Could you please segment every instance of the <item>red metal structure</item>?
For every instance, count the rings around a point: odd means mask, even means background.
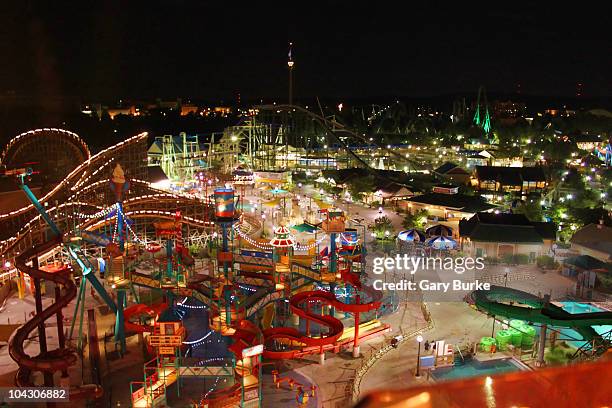
[[[37,314],[16,331],[10,341],[9,348],[10,355],[20,367],[16,378],[16,385],[21,386],[33,386],[31,375],[32,371],[39,371],[44,373],[46,386],[53,386],[53,372],[61,371],[66,378],[68,368],[76,363],[77,359],[73,352],[65,347],[62,320],[62,309],[76,297],[76,286],[70,277],[67,269],[55,272],[46,272],[38,267],[38,255],[48,251],[61,244],[61,236],[31,248],[19,256],[16,260],[16,267],[34,279],[36,290],[35,298]],[[40,289],[40,282],[42,278],[64,287],[64,295],[57,291],[55,303],[43,310]],[[44,322],[57,315],[58,328],[59,348],[51,351],[47,350],[46,336]],[[102,388],[95,384],[75,387],[70,390],[70,397],[76,399],[84,398],[88,399],[101,397],[103,392]],[[27,340],[30,333],[37,328],[39,332],[40,354],[34,357],[27,355],[24,350],[24,344]],[[26,264],[32,260],[32,267]]]

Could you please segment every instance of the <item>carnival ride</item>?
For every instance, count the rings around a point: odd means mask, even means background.
[[[263,137],[249,137],[248,146],[248,159],[252,167],[264,167],[275,161],[274,156],[280,155],[286,158],[290,157],[290,146],[297,151],[303,151],[302,161],[308,162],[317,158],[316,152],[326,152],[325,157],[318,157],[326,162],[325,168],[327,168],[330,160],[328,148],[337,148],[345,152],[346,156],[343,160],[347,161],[347,168],[352,161],[354,166],[373,170],[373,166],[364,159],[366,151],[373,148],[381,152],[388,161],[390,166],[400,163],[409,171],[415,171],[422,170],[422,166],[405,155],[400,154],[390,146],[381,145],[373,139],[352,130],[343,124],[337,121],[312,112],[302,106],[287,104],[275,105],[262,105],[254,107],[260,112],[260,123],[275,122],[264,116],[283,114],[281,121],[285,122],[283,126],[277,130],[276,134],[267,134]],[[293,132],[289,123],[293,123],[288,117],[289,112],[295,118],[304,117],[310,125],[316,124],[322,132],[322,138],[312,137],[304,137],[302,133]],[[284,160],[283,167],[288,168],[288,159]],[[326,141],[321,143],[321,139]]]
[[[42,371],[45,375],[45,386],[53,386],[53,373],[61,370],[63,378],[68,377],[67,369],[76,363],[76,356],[65,347],[61,310],[70,303],[76,294],[76,286],[69,276],[67,267],[54,272],[47,272],[38,267],[38,256],[60,245],[64,245],[62,233],[48,215],[43,207],[25,183],[25,179],[33,172],[29,170],[19,176],[19,187],[23,190],[50,227],[53,237],[44,243],[33,247],[16,258],[16,267],[34,279],[36,290],[36,315],[22,326],[14,333],[9,342],[9,352],[11,357],[20,366],[16,378],[16,385],[21,386],[29,386],[33,384],[30,379],[31,371]],[[61,295],[61,290],[56,290],[55,303],[43,310],[40,289],[40,279],[46,279],[64,287],[65,294]],[[57,350],[47,351],[45,328],[45,321],[57,314],[59,345]],[[71,398],[98,398],[102,396],[102,388],[95,384],[84,386],[80,386],[71,390]],[[39,331],[40,353],[37,357],[31,357],[24,351],[24,344],[27,340],[30,333],[37,327]],[[82,269],[83,276],[87,276],[91,271],[83,257],[69,245],[67,245],[71,257]],[[96,288],[109,304],[114,304],[93,274],[88,278],[97,283]],[[26,264],[32,259],[32,267]]]
[[[330,274],[329,269],[336,270],[336,256],[330,256],[326,267],[318,270],[304,265],[304,257],[298,258],[300,262],[292,262],[293,249],[300,247],[285,227],[276,228],[275,236],[269,243],[256,241],[240,231],[241,217],[235,216],[231,189],[218,189],[216,223],[221,229],[215,274],[203,276],[197,275],[189,277],[182,288],[160,282],[159,287],[178,296],[195,299],[208,307],[210,328],[233,341],[228,349],[234,356],[232,363],[234,384],[207,392],[199,403],[210,407],[239,405],[252,406],[261,400],[261,360],[253,358],[260,355],[269,359],[283,359],[315,354],[321,355],[328,350],[338,351],[342,346],[351,343],[358,354],[358,340],[387,331],[388,326],[368,320],[365,324],[359,324],[359,314],[379,309],[382,295],[361,283],[359,275],[350,271],[350,266],[341,258],[341,267],[337,274]],[[207,367],[206,371],[185,365],[185,359],[179,356],[173,363],[173,376],[164,375],[170,364],[157,361],[157,372],[150,365],[144,369],[151,374],[132,389],[134,406],[153,406],[166,398],[165,388],[180,381],[181,376],[229,376],[228,366]],[[307,322],[306,334],[293,327],[277,327],[273,324],[276,314],[283,314],[283,306],[274,303],[287,299],[294,316]],[[355,293],[356,303],[346,303],[336,299],[336,294],[322,290],[304,290],[322,282],[351,285]],[[315,301],[330,306],[337,310],[355,315],[355,324],[348,336],[342,321],[330,315],[316,314],[308,310]],[[242,249],[236,254],[229,245],[234,245],[233,232],[241,235],[252,249]],[[131,272],[132,283],[145,285],[145,278],[139,273]],[[316,336],[309,332],[310,323],[327,328],[327,334],[320,330]],[[268,327],[262,331],[253,321],[261,313],[262,326]],[[333,249],[338,255],[346,251],[346,247]],[[155,279],[149,277],[146,285],[153,287]],[[328,223],[340,229],[343,222]],[[360,302],[361,295],[368,298],[369,302]],[[248,353],[260,347],[255,356]],[[250,294],[246,296],[242,293],[246,288]],[[332,243],[337,238],[333,232]],[[354,250],[355,242],[349,242]]]
[[[561,307],[529,293],[507,287],[491,286],[491,290],[479,290],[471,292],[466,298],[467,302],[473,305],[479,310],[492,316],[516,319],[548,326],[563,327],[571,328],[581,335],[585,343],[580,349],[576,351],[575,357],[585,353],[592,357],[605,353],[612,345],[610,333],[602,335],[595,330],[593,326],[603,326],[612,324],[612,312],[608,311],[572,314]]]
[[[612,142],[608,142],[608,144],[604,146],[594,148],[594,152],[598,158],[602,161],[603,161],[606,166],[611,166],[612,168]]]
[[[230,385],[211,389],[202,396],[200,403],[210,406],[248,406],[261,404],[261,358],[282,359],[338,351],[352,343],[354,356],[359,355],[359,341],[388,331],[390,327],[373,318],[363,319],[363,313],[377,312],[383,295],[362,283],[360,274],[364,253],[355,230],[347,231],[342,211],[323,211],[325,220],[320,227],[326,232],[315,242],[302,246],[286,227],[277,228],[272,241],[256,238],[258,220],[237,210],[233,188],[215,189],[215,215],[211,199],[156,190],[148,183],[125,175],[139,174],[140,170],[126,158],[140,158],[134,146],[144,146],[145,135],[140,135],[86,159],[39,200],[26,185],[26,179],[34,173],[31,169],[13,173],[20,176],[20,187],[32,202],[30,206],[0,216],[0,223],[16,232],[0,243],[0,251],[5,258],[15,260],[21,297],[25,295],[24,278],[27,274],[34,283],[38,314],[15,332],[11,340],[10,355],[20,365],[17,385],[32,385],[32,371],[44,373],[46,385],[53,385],[53,373],[59,371],[67,379],[69,369],[78,359],[69,347],[76,327],[78,351],[83,351],[83,317],[88,283],[115,317],[114,334],[121,355],[126,349],[125,336],[135,333],[146,335],[150,353],[157,352],[157,357],[144,365],[144,382],[131,384],[133,406],[154,406],[166,401],[166,389],[175,382],[179,393],[183,377],[231,378]],[[167,321],[168,312],[185,306],[188,298],[207,310],[210,329],[232,342],[226,347],[233,357],[218,365],[193,365],[182,356],[186,331],[182,326],[180,312]],[[59,349],[47,352],[44,321],[58,315]],[[40,287],[40,280],[52,282],[57,286],[55,303],[43,310]],[[24,342],[37,326],[42,350],[39,356],[31,357],[24,351]],[[99,383],[73,388],[72,397],[95,398],[102,394]],[[198,263],[188,249],[187,241],[195,243],[193,229],[210,257]],[[62,311],[76,297],[76,302],[68,339],[64,339]],[[162,294],[161,300],[148,305],[135,287]],[[330,249],[323,256],[314,249],[328,238]],[[71,275],[71,262],[78,267],[81,277],[78,286]],[[345,320],[348,314],[354,315],[354,325]],[[27,222],[18,229],[12,227],[26,218]],[[345,322],[336,313],[344,313]]]

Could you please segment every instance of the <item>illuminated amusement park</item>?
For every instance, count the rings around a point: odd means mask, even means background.
[[[115,19],[106,7],[61,28],[45,31],[44,18],[14,30],[17,45],[26,36],[35,46],[36,82],[27,79],[30,60],[13,50],[2,52],[17,67],[0,73],[0,406],[48,407],[331,408],[393,408],[612,407],[612,106],[593,70],[607,64],[589,61],[582,76],[592,82],[565,80],[563,52],[551,51],[576,39],[556,41],[538,41],[535,34],[522,42],[514,13],[481,17],[467,28],[457,22],[474,17],[442,18],[440,10],[394,24],[389,9],[381,20],[369,4],[364,22],[344,10],[336,12],[360,30],[331,28],[295,10],[268,23],[269,16],[244,8],[225,18],[225,5],[205,6],[185,1],[170,14],[126,4],[123,17]],[[528,60],[524,44],[537,48],[554,55],[539,72],[532,67],[511,71],[513,51]],[[461,49],[448,41],[453,36],[478,39],[479,51],[461,59]],[[318,33],[294,33],[296,44],[274,37],[293,23]],[[489,29],[477,35],[484,23],[509,18],[509,35],[500,24],[493,43]],[[182,37],[160,34],[175,12],[182,17],[173,29]],[[27,92],[18,87],[29,82],[46,85]],[[446,48],[453,50],[453,64],[441,60]],[[70,48],[66,58],[47,44]],[[207,48],[195,53],[189,38]],[[373,53],[393,59],[379,64]],[[122,86],[109,79],[126,75]],[[275,35],[260,34],[274,26]]]
[[[397,232],[399,202],[367,204],[327,192],[329,160],[347,166],[355,159],[376,173],[376,164],[408,156],[366,141],[358,153],[327,127],[327,120],[302,108],[287,106],[260,107],[284,115],[281,109],[304,113],[322,122],[335,152],[311,150],[312,157],[304,158],[286,128],[251,122],[229,128],[206,147],[184,135],[151,138],[144,132],[92,155],[78,134],[55,128],[36,129],[16,136],[2,152],[3,177],[15,185],[16,209],[2,214],[3,287],[9,290],[3,312],[6,350],[4,367],[15,366],[14,383],[19,387],[66,387],[73,402],[104,405],[229,407],[234,406],[325,406],[331,399],[346,407],[391,379],[400,368],[417,385],[479,375],[538,370],[549,365],[597,359],[609,353],[611,314],[604,302],[574,300],[591,288],[582,276],[575,286],[566,277],[536,276],[523,266],[485,265],[482,251],[476,249],[470,276],[467,244],[461,252],[452,216],[419,220],[423,226]],[[476,229],[486,228],[500,212],[481,200],[479,210],[473,219],[459,221],[461,233],[477,241]],[[402,348],[413,357],[401,366],[385,367]],[[453,197],[452,186],[440,183],[431,194]],[[545,281],[555,289],[533,294],[536,279]],[[415,161],[403,161],[414,168],[413,177],[426,175]],[[609,158],[598,151],[592,153],[605,161]],[[456,288],[452,276],[464,280]]]

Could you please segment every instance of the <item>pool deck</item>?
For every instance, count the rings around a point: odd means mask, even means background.
[[[479,352],[475,354],[472,358],[476,360],[481,362],[485,362],[499,360],[504,360],[515,357],[512,353],[507,351],[498,351],[500,352],[493,353]]]
[[[510,359],[519,366],[520,366],[523,371],[532,370],[534,369],[528,365],[524,362],[520,360],[517,356],[509,352],[497,352],[492,355],[489,353],[484,353],[476,354],[473,358],[480,362],[486,362],[498,360],[506,360]]]

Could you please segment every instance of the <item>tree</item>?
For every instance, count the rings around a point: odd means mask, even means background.
[[[421,209],[414,212],[414,214],[410,213],[405,216],[402,222],[402,226],[407,229],[422,229],[426,225],[429,213],[426,209]]]
[[[377,239],[387,239],[393,236],[393,226],[391,220],[385,216],[374,219],[374,223],[368,226],[369,230],[374,233]]]
[[[375,187],[374,178],[370,175],[366,177],[354,177],[347,182],[348,186],[348,190],[351,196],[354,201],[361,201],[363,193],[369,193],[373,192]]]
[[[525,202],[518,205],[513,211],[514,213],[519,214],[523,214],[529,221],[536,222],[541,222],[543,218],[543,214],[542,207],[538,202]]]

